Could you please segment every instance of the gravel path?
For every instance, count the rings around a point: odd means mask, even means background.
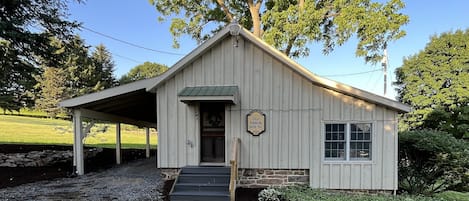
[[[160,176],[159,170],[155,166],[155,157],[136,161],[112,168],[102,172],[90,173],[83,176],[72,178],[65,178],[54,180],[37,182],[9,188],[0,189],[0,200],[94,200],[100,200],[104,201],[111,200],[161,200],[159,191],[163,188],[163,182]]]

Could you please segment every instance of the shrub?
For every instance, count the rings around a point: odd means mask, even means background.
[[[268,188],[261,191],[258,196],[258,201],[281,201],[282,199],[282,194],[277,190],[273,188]]]
[[[325,192],[322,192],[318,190],[312,189],[308,186],[304,185],[299,185],[295,186],[290,186],[282,188],[279,189],[285,199],[285,200],[292,201],[297,201],[312,200],[319,199],[324,196],[320,196]]]
[[[443,191],[447,189],[456,189],[468,186],[469,170],[469,152],[466,141],[455,139],[452,135],[444,132],[427,130],[420,130],[418,131],[407,131],[399,134],[399,184],[401,189],[411,194],[422,194],[429,195]]]
[[[282,198],[286,201],[314,201],[318,200],[323,201],[445,201],[441,198],[437,198],[418,196],[412,196],[402,195],[398,196],[384,195],[356,194],[337,193],[324,191],[324,190],[313,189],[307,186],[290,186],[276,189],[282,194]]]

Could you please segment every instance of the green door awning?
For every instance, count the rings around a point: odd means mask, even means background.
[[[206,101],[213,102],[224,102],[233,104],[237,104],[239,94],[239,90],[237,86],[199,86],[195,87],[186,87],[179,92],[178,95],[180,101],[185,103],[196,102],[202,102]]]

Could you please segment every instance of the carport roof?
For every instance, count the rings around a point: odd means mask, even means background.
[[[156,122],[156,98],[154,93],[146,91],[146,88],[156,81],[159,77],[155,77],[107,89],[102,91],[89,94],[66,100],[59,103],[60,106],[72,109],[84,109],[130,119],[148,122]]]

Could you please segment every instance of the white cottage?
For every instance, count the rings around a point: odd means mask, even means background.
[[[74,109],[76,161],[78,173],[83,174],[82,134],[80,121],[82,117],[102,119],[158,128],[158,140],[157,165],[169,178],[182,168],[188,166],[231,166],[239,171],[231,171],[231,181],[236,179],[239,187],[259,187],[305,183],[314,188],[334,189],[381,190],[396,190],[398,186],[398,127],[398,114],[409,111],[409,106],[381,96],[317,76],[242,28],[236,33],[230,33],[230,29],[240,25],[232,24],[192,51],[159,77],[141,81],[64,101],[61,106]]]

